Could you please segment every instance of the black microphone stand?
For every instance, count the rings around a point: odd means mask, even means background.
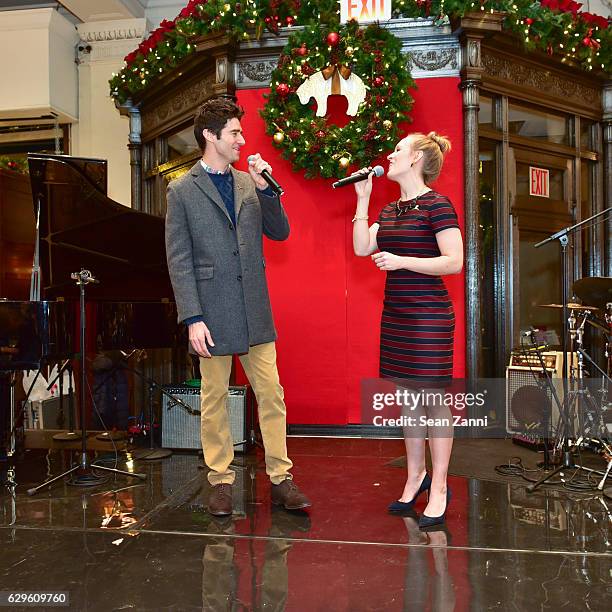
[[[55,482],[80,470],[79,475],[69,483],[79,486],[91,486],[92,482],[99,479],[94,473],[93,469],[145,480],[147,476],[141,473],[133,473],[100,465],[92,466],[87,453],[87,443],[85,421],[85,410],[87,385],[86,370],[86,349],[85,345],[86,333],[85,285],[98,282],[89,271],[82,268],[80,272],[72,273],[71,277],[79,287],[80,291],[80,356],[81,376],[80,401],[81,449],[81,462],[65,472],[44,482],[40,485],[26,490],[29,496],[35,495],[41,489],[51,485]]]
[[[612,211],[612,206],[580,222],[556,232],[544,240],[537,243],[533,247],[538,248],[558,239],[561,248],[562,282],[562,331],[563,365],[562,371],[563,399],[560,414],[563,425],[563,440],[562,461],[559,466],[542,478],[527,487],[527,492],[532,492],[561,471],[578,467],[574,462],[569,441],[573,434],[569,413],[568,372],[568,352],[567,347],[568,341],[566,325],[568,320],[568,310],[567,305],[569,284],[567,248],[569,241],[568,236],[583,226]]]

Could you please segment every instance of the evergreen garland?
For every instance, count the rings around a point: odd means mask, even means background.
[[[334,0],[191,0],[173,21],[164,20],[156,30],[125,58],[126,66],[110,80],[111,96],[120,103],[147,87],[160,75],[177,66],[186,56],[195,51],[194,39],[216,31],[226,31],[237,41],[260,36],[266,30],[277,34],[280,27],[326,25],[338,22],[338,2]],[[504,29],[513,33],[529,48],[563,56],[564,61],[575,62],[587,70],[595,69],[612,73],[612,31],[606,18],[579,10],[582,6],[573,0],[393,0],[393,16],[414,17],[435,17],[442,23],[446,17],[456,18],[473,11],[497,11],[505,13]]]

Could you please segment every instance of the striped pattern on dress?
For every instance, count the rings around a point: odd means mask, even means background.
[[[446,382],[452,378],[453,360],[453,340],[455,324],[454,311],[445,286],[441,277],[422,274],[407,270],[387,271],[381,327],[380,350],[380,377],[415,378],[429,382]],[[440,256],[435,234],[445,229],[458,227],[457,216],[448,198],[433,191],[418,197],[416,206],[412,201],[400,205],[399,212],[395,201],[384,207],[378,219],[377,243],[379,250],[401,256],[422,257],[435,257]]]

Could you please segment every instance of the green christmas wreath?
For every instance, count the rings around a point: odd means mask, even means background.
[[[391,149],[399,138],[398,124],[406,119],[414,101],[408,91],[415,86],[402,51],[401,41],[390,32],[375,24],[362,29],[354,20],[345,25],[311,25],[292,35],[280,56],[277,67],[271,76],[271,90],[261,114],[266,123],[266,132],[273,137],[274,146],[281,150],[283,158],[290,159],[295,170],[304,169],[307,179],[319,176],[326,178],[345,176],[350,166],[361,167],[368,165],[382,153]],[[352,120],[343,127],[331,124],[325,116],[316,116],[318,106],[325,103],[326,97],[316,96],[316,104],[308,94],[313,88],[298,90],[302,86],[317,83],[320,91],[324,80],[329,82],[328,89],[334,93],[340,84],[352,82],[352,89],[349,93],[349,110],[356,111]]]

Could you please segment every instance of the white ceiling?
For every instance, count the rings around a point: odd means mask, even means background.
[[[145,16],[145,10],[150,0],[61,0],[53,1],[33,0],[0,0],[0,11],[12,10],[46,8],[56,8],[68,18],[77,23],[81,22],[108,21],[124,19],[141,18]]]
[[[102,2],[99,0],[61,0],[61,4],[69,11],[76,16],[83,22],[121,20],[119,19],[141,18],[145,16],[145,8],[148,0],[105,0]]]

